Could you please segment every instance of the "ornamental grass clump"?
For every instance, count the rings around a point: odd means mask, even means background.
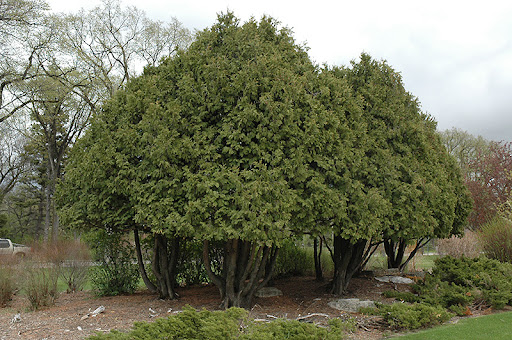
[[[479,234],[480,243],[487,257],[498,260],[502,262],[507,262],[512,263],[512,221],[498,215],[490,221],[481,227]]]
[[[16,289],[14,268],[10,266],[5,265],[0,265],[0,307],[4,307],[8,305],[14,295]]]
[[[59,267],[57,267],[52,264],[45,265],[43,261],[28,261],[24,263],[22,279],[23,281],[22,288],[30,304],[30,308],[33,310],[37,310],[42,307],[54,305],[59,295],[57,286],[59,274]]]

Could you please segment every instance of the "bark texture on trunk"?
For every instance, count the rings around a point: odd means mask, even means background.
[[[235,307],[250,308],[255,292],[266,285],[271,277],[278,251],[276,247],[261,246],[250,242],[237,239],[232,239],[225,242],[222,273],[218,274],[213,271],[211,266],[209,252],[209,242],[204,240],[203,249],[203,259],[206,270],[213,283],[218,287],[222,301],[221,306],[224,308]]]
[[[136,250],[137,259],[138,263],[139,271],[146,287],[147,287],[147,289],[153,293],[155,293],[158,291],[156,286],[149,278],[146,271],[143,259],[140,242],[139,232],[137,228],[134,228],[134,238]]]
[[[173,299],[177,297],[175,290],[175,278],[179,247],[179,238],[174,238],[168,239],[165,235],[155,234],[154,238],[153,255],[152,267],[156,280],[156,286],[160,299]]]
[[[384,239],[384,246],[387,257],[388,270],[394,268],[399,269],[402,263],[404,256],[407,243],[404,239],[400,238],[396,241],[389,239]]]
[[[390,239],[384,239],[384,246],[388,261],[388,269],[394,268],[399,269],[399,271],[405,270],[406,266],[416,254],[418,250],[422,248],[430,242],[430,238],[421,238],[416,240],[415,246],[409,254],[406,260],[404,261],[407,244],[410,240],[399,238],[397,242]]]
[[[354,243],[351,240],[345,239],[339,236],[334,236],[334,251],[333,255],[334,269],[334,275],[330,293],[337,295],[344,295],[347,291],[348,284],[353,276],[359,269],[363,261],[363,257],[367,242],[366,240],[361,240]]]
[[[314,254],[315,272],[316,280],[320,282],[324,280],[322,266],[321,262],[321,258],[323,247],[323,239],[321,238],[315,238],[314,241]]]

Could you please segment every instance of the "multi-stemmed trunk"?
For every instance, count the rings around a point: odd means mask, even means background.
[[[323,239],[320,237],[315,237],[314,242],[314,254],[315,274],[316,280],[320,282],[324,280],[322,267],[321,258],[323,246]]]
[[[387,237],[384,241],[384,246],[387,257],[388,269],[398,269],[399,271],[403,271],[412,258],[416,255],[417,251],[424,247],[424,246],[430,242],[430,238],[420,238],[416,240],[416,244],[412,250],[409,254],[406,260],[404,262],[405,255],[405,251],[409,240],[403,238],[399,238],[395,241]]]
[[[347,291],[348,284],[355,273],[358,272],[363,261],[365,249],[368,241],[366,240],[361,240],[354,242],[348,239],[345,239],[340,236],[334,236],[334,251],[333,255],[334,269],[334,275],[330,293],[337,295],[344,295]]]
[[[221,305],[223,308],[236,307],[248,308],[251,306],[253,297],[256,291],[265,286],[270,279],[277,255],[278,249],[274,246],[271,247],[237,239],[232,239],[225,242],[222,270],[220,274],[215,273],[211,266],[209,252],[209,242],[204,240],[203,249],[203,259],[206,270],[211,280],[219,289],[222,301]]]
[[[134,239],[136,251],[138,265],[139,269],[139,273],[140,273],[144,283],[148,290],[153,293],[156,293],[158,290],[156,286],[149,278],[146,271],[140,243],[139,231],[138,230],[136,226],[134,229]]]
[[[387,256],[387,263],[388,269],[400,269],[404,256],[407,243],[403,240],[405,239],[399,238],[397,242],[387,237],[384,241],[384,246],[385,252]]]
[[[156,280],[154,283],[148,277],[145,267],[140,244],[140,239],[138,230],[135,226],[134,231],[134,238],[139,271],[144,282],[150,292],[158,293],[160,299],[173,299],[177,297],[175,290],[175,280],[177,269],[180,242],[177,237],[170,238],[161,234],[154,234],[152,265],[152,270]]]
[[[153,270],[156,280],[157,291],[161,299],[173,299],[177,297],[175,290],[175,280],[179,249],[179,239],[175,237],[168,239],[165,235],[159,234],[155,234],[154,237],[153,258],[152,262]]]

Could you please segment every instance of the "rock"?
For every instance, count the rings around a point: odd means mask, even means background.
[[[154,310],[150,307],[149,309],[150,315],[150,317],[155,317],[159,315],[159,313]]]
[[[312,313],[314,314],[309,314],[305,316],[300,316],[295,319],[300,322],[304,322],[313,323],[313,320],[318,317],[329,319],[331,317],[327,314],[321,313]]]
[[[11,324],[18,323],[16,322],[21,322],[21,315],[22,314],[18,313],[16,314],[15,314],[11,321]]]
[[[373,301],[367,300],[363,300],[363,301],[356,298],[353,298],[349,299],[340,299],[329,302],[328,305],[332,308],[348,312],[353,312],[351,313],[358,312],[361,308],[370,307],[375,307],[375,303]]]
[[[91,315],[93,317],[97,316],[99,314],[104,312],[105,311],[105,307],[104,306],[100,306],[92,312]]]
[[[415,282],[411,279],[399,276],[383,276],[381,277],[375,277],[376,280],[382,282],[389,282],[399,284],[411,284]]]
[[[263,298],[266,297],[282,296],[282,291],[274,287],[264,287],[260,289],[255,293],[256,298],[257,297]]]

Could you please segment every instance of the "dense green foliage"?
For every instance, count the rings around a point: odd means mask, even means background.
[[[427,275],[424,280],[413,286],[416,294],[410,293],[387,292],[386,297],[394,297],[400,300],[412,303],[420,303],[432,306],[440,306],[462,316],[468,312],[468,308],[475,304],[491,306],[496,309],[501,309],[506,305],[512,305],[512,283],[510,279],[512,275],[512,264],[501,262],[483,257],[471,259],[465,257],[457,259],[447,256],[436,260],[432,274]]]
[[[103,230],[98,230],[87,235],[87,242],[91,247],[93,254],[92,259],[100,264],[99,265],[90,267],[89,273],[92,284],[98,295],[103,296],[111,296],[126,293],[133,293],[137,287],[139,278],[139,274],[137,270],[137,266],[133,263],[134,259],[133,252],[131,245],[122,238],[122,235],[114,233],[109,233]]]
[[[466,258],[456,259],[449,257],[444,257],[437,260],[432,275],[427,276],[424,282],[417,286],[416,288],[420,296],[424,296],[429,301],[439,301],[443,306],[448,307],[459,304],[465,306],[463,302],[467,301],[464,296],[469,297],[471,302],[482,302],[495,308],[500,309],[512,303],[512,281],[509,280],[512,275],[512,264],[508,263],[500,263],[499,261],[481,257],[473,259]],[[442,286],[451,288],[444,292]]]
[[[481,247],[482,247],[487,257],[495,259],[504,262],[512,263],[512,221],[509,219],[498,215],[483,225],[481,227],[478,234]]]
[[[89,339],[195,339],[233,339],[235,338],[242,323],[245,319],[247,315],[247,311],[236,308],[231,308],[224,312],[217,311],[213,312],[205,310],[197,312],[192,307],[187,307],[179,314],[165,318],[161,318],[152,323],[142,322],[136,322],[133,327],[133,330],[128,333],[123,333],[116,331],[110,332],[112,333],[93,336]]]
[[[298,276],[302,276],[312,272],[314,267],[313,258],[303,247],[297,246],[293,240],[289,240],[284,242],[279,252],[276,262],[273,275],[275,277]]]
[[[125,129],[131,141],[140,141],[141,145],[133,150],[132,156],[145,155],[137,167],[128,170],[135,175],[131,184],[137,204],[137,220],[146,221],[157,231],[175,232],[203,239],[223,240],[236,238],[270,244],[286,238],[290,235],[292,213],[300,210],[309,213],[300,199],[302,189],[312,176],[307,165],[311,149],[315,147],[326,122],[316,121],[313,97],[308,91],[315,78],[315,70],[304,50],[295,44],[287,30],[278,30],[273,20],[265,18],[258,23],[252,21],[241,26],[231,13],[220,18],[217,24],[201,33],[186,52],[164,62],[160,67],[149,69],[109,106],[114,126],[124,126],[116,121],[121,115],[130,116]]]
[[[375,221],[379,226],[378,232],[384,237],[390,267],[398,267],[402,266],[403,249],[392,249],[398,245],[404,248],[410,240],[447,237],[453,234],[461,234],[466,224],[466,220],[471,208],[470,194],[465,187],[462,175],[455,161],[448,153],[442,143],[436,130],[436,124],[429,115],[422,112],[418,100],[405,89],[401,75],[385,62],[379,62],[363,54],[359,63],[352,63],[352,67],[344,70],[343,75],[349,82],[355,94],[362,98],[363,120],[368,132],[361,143],[364,154],[364,166],[356,171],[351,171],[351,177],[360,181],[366,191],[373,190],[380,198],[380,214]],[[359,236],[374,237],[369,229],[356,232]]]
[[[365,54],[350,68],[319,68],[312,63],[304,47],[296,45],[288,29],[280,29],[274,20],[266,17],[241,24],[232,13],[219,16],[217,23],[198,34],[188,49],[162,61],[158,67],[147,67],[142,76],[131,80],[123,91],[117,92],[92,121],[89,131],[73,148],[63,182],[59,189],[62,219],[71,226],[126,231],[134,228],[170,240],[204,241],[205,248],[216,242],[222,243],[223,266],[221,274],[210,269],[210,258],[205,257],[205,268],[211,280],[218,286],[227,306],[249,305],[252,294],[270,278],[279,247],[292,236],[307,233],[313,235],[334,234],[335,293],[342,294],[351,277],[358,269],[365,245],[371,239],[409,239],[448,236],[461,231],[469,208],[469,201],[456,166],[443,147],[435,130],[435,123],[420,110],[417,100],[405,90],[400,75],[384,62],[378,62]],[[174,248],[166,244],[164,253]]]
[[[385,321],[394,329],[415,329],[429,327],[441,324],[450,319],[453,315],[440,306],[434,306],[417,303],[412,304],[394,303],[390,305],[386,305],[380,304],[376,309],[365,309],[361,311],[371,314],[382,316]]]
[[[345,289],[352,272],[358,271],[364,248],[370,242],[384,241],[390,267],[402,268],[404,264],[403,257],[407,243],[419,239],[418,247],[424,245],[426,240],[435,237],[445,237],[462,232],[471,207],[471,200],[456,162],[446,151],[436,131],[436,124],[431,117],[421,111],[419,101],[405,89],[401,75],[385,62],[372,59],[368,54],[362,54],[359,62],[352,62],[351,67],[330,70],[333,76],[346,82],[352,90],[344,95],[352,95],[356,108],[350,107],[350,113],[345,112],[351,131],[352,142],[347,145],[352,150],[343,160],[345,167],[335,168],[336,174],[346,180],[335,186],[346,201],[345,209],[339,220],[329,221],[332,232],[343,240],[334,243],[335,263],[354,263],[343,268],[336,264],[335,277],[340,273],[346,277],[339,279],[341,287],[333,291],[338,294]],[[337,247],[345,249],[337,254]],[[333,154],[342,154],[340,150]]]
[[[301,322],[294,320],[278,320],[268,323],[254,323],[244,330],[243,335],[239,338],[248,340],[285,339],[316,340],[325,339],[333,340],[344,339],[347,332],[356,330],[353,322],[349,321],[344,322],[339,319],[331,319],[329,322],[329,329],[319,327],[313,324]]]
[[[469,194],[464,187],[463,178],[455,162],[446,151],[436,131],[436,124],[431,117],[421,111],[419,102],[413,95],[406,91],[400,74],[384,62],[379,62],[363,54],[359,63],[353,63],[352,68],[345,70],[346,76],[356,95],[363,97],[363,118],[368,132],[364,137],[365,167],[358,173],[353,173],[352,178],[358,178],[367,187],[378,191],[384,204],[380,223],[385,237],[412,239],[420,237],[443,237],[462,232],[470,206]]]
[[[287,29],[278,29],[276,21],[268,18],[240,25],[232,13],[220,16],[217,24],[199,34],[188,50],[162,62],[160,66],[147,68],[142,76],[132,81],[107,104],[101,114],[95,117],[86,136],[76,144],[70,159],[65,179],[60,189],[63,219],[70,224],[87,228],[108,226],[117,230],[126,230],[135,226],[153,233],[226,243],[226,249],[241,247],[234,252],[225,250],[224,256],[241,256],[235,269],[236,282],[245,282],[242,276],[262,275],[259,266],[275,260],[275,247],[294,232],[309,229],[317,218],[331,219],[344,214],[345,193],[341,196],[336,183],[325,178],[337,176],[335,166],[345,168],[343,150],[350,150],[342,133],[351,131],[342,124],[345,97],[339,90],[333,91],[327,87],[340,82],[325,75],[319,80],[317,68],[312,64],[304,48],[295,44]],[[225,285],[228,273],[223,274],[216,284]],[[244,290],[250,296],[255,287]],[[252,262],[257,254],[263,259]],[[252,278],[249,282],[261,282]]]
[[[385,292],[383,296],[395,298],[403,302],[389,305],[381,305],[373,309],[366,309],[365,312],[382,316],[392,328],[413,329],[431,326],[442,323],[455,314],[462,316],[471,315],[470,307],[474,305],[483,306],[490,306],[496,309],[501,309],[507,305],[512,305],[512,264],[504,263],[484,257],[470,259],[463,257],[458,259],[447,256],[436,260],[432,273],[427,275],[424,280],[413,286],[413,292],[403,292],[391,291]]]
[[[203,310],[199,312],[190,307],[186,307],[181,313],[165,318],[158,319],[153,323],[139,322],[135,323],[133,329],[127,333],[115,331],[105,334],[98,334],[88,338],[92,340],[109,339],[129,339],[133,340],[152,339],[215,339],[219,340],[230,339],[300,339],[304,340],[327,339],[343,339],[346,331],[352,331],[354,327],[353,323],[334,319],[329,322],[329,328],[320,328],[313,324],[303,323],[296,321],[279,320],[268,323],[258,323],[247,319],[247,311],[237,308],[231,308],[224,311],[212,311]]]

